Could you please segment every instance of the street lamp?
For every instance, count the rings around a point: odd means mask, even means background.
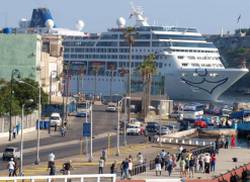
[[[118,100],[117,113],[117,117],[118,115],[117,120],[117,154],[115,155],[119,156],[120,154],[120,105],[122,104],[123,100],[126,100],[131,98],[129,97],[123,97],[119,102]],[[126,124],[126,120],[124,123],[124,142],[125,146],[127,142],[127,137]],[[126,105],[125,108],[127,107]]]
[[[23,124],[24,112],[25,104],[26,103],[22,104],[22,108],[21,123],[21,131],[20,146],[20,173],[19,171],[20,174],[18,175],[23,176]],[[29,102],[33,102],[33,99],[30,99]]]
[[[13,90],[13,80],[14,82],[15,78],[20,79],[21,77],[20,71],[17,69],[13,69],[11,73],[10,92],[10,104],[9,102],[10,110],[9,117],[10,117],[9,132],[9,141],[13,140],[12,139],[12,107],[13,93],[12,94]]]
[[[40,128],[41,112],[41,86],[39,81],[39,88],[37,88],[34,86],[21,80],[18,81],[18,82],[29,86],[33,88],[38,89],[39,102],[38,113],[37,134],[37,142],[36,155],[36,159],[35,164],[39,164],[40,162]]]

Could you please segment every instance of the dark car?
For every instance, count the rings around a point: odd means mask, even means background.
[[[160,124],[157,122],[148,122],[146,126],[146,130],[145,128],[146,134],[157,134],[158,130],[159,132]]]
[[[16,159],[20,158],[19,151],[18,153],[17,148],[13,147],[6,147],[3,153],[2,159],[5,160],[10,160],[12,158],[18,158]]]

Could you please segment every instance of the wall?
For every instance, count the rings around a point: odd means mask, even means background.
[[[0,69],[1,67],[0,75],[0,79],[10,80],[11,78],[11,72],[13,69],[17,69],[21,72],[21,76],[24,78],[28,77],[33,79],[38,81],[38,77],[36,73],[36,67],[40,58],[38,54],[37,56],[37,49],[39,49],[39,44],[41,44],[40,37],[39,35],[33,34],[0,34]]]

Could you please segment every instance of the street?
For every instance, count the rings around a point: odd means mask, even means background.
[[[40,153],[40,157],[41,161],[47,161],[49,152],[55,153],[57,159],[79,154],[80,152],[80,138],[82,135],[82,123],[85,122],[85,118],[79,117],[70,116],[69,119],[69,129],[68,129],[65,137],[60,136],[60,132],[58,130],[55,134],[54,128],[51,128],[51,136],[41,137],[40,147],[41,145]],[[108,142],[108,136],[107,138],[108,133],[114,133],[116,132],[115,128],[117,124],[117,112],[106,112],[105,109],[106,106],[96,106],[95,104],[93,114],[93,137],[103,134],[104,135],[93,140],[93,151],[97,151],[103,148],[107,148]],[[31,148],[28,152],[24,152],[24,165],[33,163],[36,158],[36,148],[37,142],[36,137],[33,139],[28,141],[24,141],[24,151]],[[143,137],[133,136],[127,136],[128,143],[139,143],[144,141]],[[6,146],[13,146],[19,148],[20,144],[18,139],[17,141],[8,145],[4,144],[0,144],[0,153],[3,152]],[[111,141],[111,146],[116,146],[116,136],[110,137]],[[121,134],[120,139],[120,144],[123,145],[123,137]],[[5,169],[7,166],[0,166],[0,169]],[[83,149],[85,146],[83,144]],[[29,133],[26,134],[29,135]]]

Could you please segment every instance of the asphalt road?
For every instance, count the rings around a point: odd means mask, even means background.
[[[117,112],[105,112],[105,106],[94,106],[93,117],[93,136],[98,135],[104,133],[111,132],[115,132],[115,128],[117,124]],[[50,137],[42,138],[40,142],[40,146],[44,146],[53,144],[58,143],[63,143],[69,141],[75,140],[79,140],[82,135],[82,123],[85,122],[85,118],[76,118],[78,117],[70,117],[69,128],[65,137],[61,137],[60,135],[53,135]],[[49,153],[53,151],[55,154],[57,159],[79,154],[80,152],[80,144],[81,143],[63,146],[57,146],[52,148],[40,150],[40,157],[41,161],[47,161]],[[107,138],[93,139],[93,151],[97,151],[103,149],[101,148],[107,147]],[[32,150],[32,152],[24,154],[24,164],[30,164],[34,162],[36,158],[36,152]],[[128,143],[138,143],[143,142],[143,137],[132,136],[128,136]],[[24,149],[36,147],[36,138],[33,140],[24,142]],[[111,138],[111,145],[114,146],[116,145],[116,135]],[[10,145],[19,148],[19,141]],[[6,145],[0,145],[0,152],[4,152],[3,151]],[[121,135],[120,143],[123,144],[123,138]],[[52,128],[51,133],[55,132]],[[3,169],[3,166],[0,166],[0,169]]]

